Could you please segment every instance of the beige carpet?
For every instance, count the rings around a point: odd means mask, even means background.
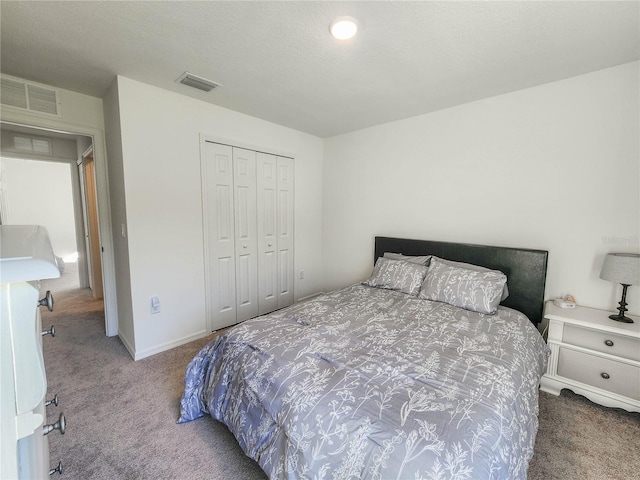
[[[52,466],[61,458],[64,465],[64,479],[194,479],[255,480],[266,478],[257,464],[245,456],[226,427],[207,417],[182,425],[176,425],[185,367],[192,357],[212,336],[134,363],[118,338],[105,337],[103,306],[101,301],[93,300],[89,290],[56,290],[56,280],[42,286],[53,290],[56,310],[51,313],[42,310],[43,326],[56,325],[56,338],[44,337],[44,351],[49,387],[49,396],[59,393],[60,407],[48,406],[48,422],[54,422],[61,411],[65,413],[68,425],[65,436],[54,432],[49,435]],[[581,397],[565,391],[560,397],[540,393],[540,425],[536,445],[536,452],[529,469],[529,479],[640,479],[640,415],[598,406]]]

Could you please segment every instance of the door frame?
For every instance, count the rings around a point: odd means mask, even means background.
[[[108,171],[106,157],[106,144],[104,131],[90,126],[70,124],[62,121],[58,118],[41,118],[5,109],[0,119],[4,124],[32,128],[37,128],[62,133],[91,137],[94,150],[94,158],[96,189],[99,223],[99,232],[102,257],[102,276],[104,291],[105,328],[106,336],[114,336],[118,334],[118,316],[116,292],[116,284],[115,265],[108,183]]]

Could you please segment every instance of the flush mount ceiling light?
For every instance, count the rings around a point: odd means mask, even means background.
[[[342,40],[350,39],[356,35],[358,29],[358,25],[356,20],[351,17],[344,16],[335,19],[330,25],[329,30],[332,36],[337,39]]]

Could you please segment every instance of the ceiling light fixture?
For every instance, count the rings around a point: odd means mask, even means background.
[[[337,39],[342,40],[346,40],[351,38],[355,36],[358,30],[358,25],[356,20],[351,17],[344,16],[335,19],[329,26],[329,30],[332,36]]]

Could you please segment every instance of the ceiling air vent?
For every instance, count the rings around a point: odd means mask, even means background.
[[[0,102],[2,105],[19,108],[24,110],[58,116],[59,114],[59,107],[56,90],[51,89],[7,78],[2,77],[0,87]]]
[[[199,76],[192,74],[188,72],[184,72],[177,80],[177,82],[206,92],[209,92],[215,88],[221,86],[220,84],[214,82]]]

